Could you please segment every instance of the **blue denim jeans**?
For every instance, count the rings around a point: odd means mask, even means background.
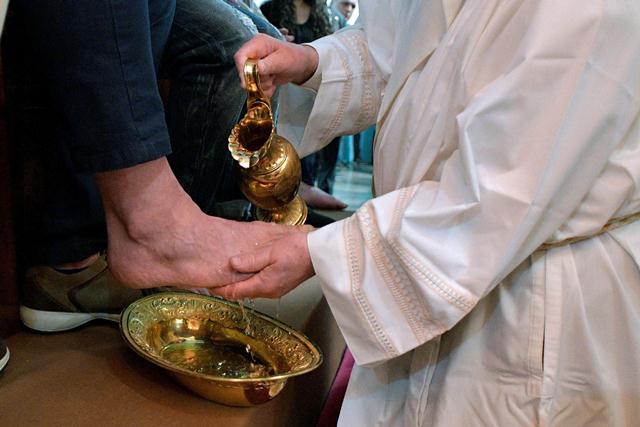
[[[25,115],[18,123],[14,133],[33,136],[37,141],[27,155],[40,157],[41,202],[29,214],[29,223],[25,225],[29,263],[57,264],[81,259],[106,247],[106,230],[103,210],[93,176],[97,172],[123,168],[166,156],[179,181],[204,212],[218,215],[220,202],[240,197],[235,180],[233,163],[227,149],[227,137],[242,113],[246,95],[239,83],[233,59],[234,52],[259,30],[278,36],[277,30],[260,17],[220,0],[15,0],[15,26],[8,21],[4,42],[26,43],[18,51],[30,58],[19,61],[24,69],[15,73],[16,79],[25,81],[20,72],[30,74],[29,84],[36,83],[46,95],[17,100],[17,112]],[[158,89],[158,76],[170,79],[170,92],[165,108]]]
[[[244,106],[246,94],[240,85],[233,57],[238,48],[258,31],[252,20],[239,10],[222,1],[202,0],[177,0],[177,10],[164,54],[163,71],[169,77],[171,87],[167,109],[167,122],[173,147],[169,161],[181,184],[199,206],[206,212],[216,214],[215,206],[218,202],[242,197],[235,182],[234,164],[227,148],[227,139],[234,124],[238,122]]]

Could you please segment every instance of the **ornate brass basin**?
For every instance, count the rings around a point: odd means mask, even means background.
[[[122,312],[120,326],[121,332],[128,345],[141,356],[166,370],[180,383],[197,394],[210,400],[230,406],[250,406],[266,402],[280,393],[289,378],[312,371],[322,363],[322,354],[320,349],[302,334],[282,323],[263,314],[219,298],[192,293],[164,292],[145,297],[133,303]]]

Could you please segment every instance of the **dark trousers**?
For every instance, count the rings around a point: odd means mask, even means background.
[[[27,205],[23,227],[29,263],[55,264],[79,260],[106,248],[106,232],[103,209],[93,176],[97,172],[125,168],[167,155],[178,181],[206,213],[217,214],[219,202],[240,197],[234,177],[232,160],[227,149],[227,138],[233,125],[239,120],[245,101],[245,92],[240,86],[233,60],[236,50],[260,29],[278,35],[277,30],[256,16],[250,16],[221,0],[15,0],[13,24],[8,21],[3,43],[10,46],[8,56],[14,58],[7,76],[22,87],[12,89],[15,116],[13,132],[17,139],[25,166],[21,180],[36,193]],[[158,75],[170,79],[170,92],[165,110],[158,88]]]

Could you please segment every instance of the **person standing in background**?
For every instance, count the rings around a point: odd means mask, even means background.
[[[298,44],[307,43],[332,33],[339,28],[339,25],[334,24],[328,9],[323,1],[309,0],[268,0],[261,5],[260,9],[266,18],[275,26],[280,29],[286,29],[291,37],[294,37],[290,41]]]
[[[358,0],[332,0],[332,8],[342,15],[346,21],[350,20],[358,5]]]

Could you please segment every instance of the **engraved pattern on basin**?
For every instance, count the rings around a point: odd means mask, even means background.
[[[293,329],[289,331],[276,325],[273,320],[262,316],[249,309],[245,309],[250,319],[250,329],[245,330],[246,323],[239,305],[221,300],[212,301],[211,297],[194,298],[195,294],[187,294],[187,299],[182,294],[155,298],[145,304],[144,298],[131,312],[127,320],[129,333],[133,341],[140,349],[151,357],[161,360],[160,347],[151,345],[150,330],[153,326],[170,319],[195,319],[201,321],[211,320],[220,324],[224,327],[241,331],[248,336],[264,343],[275,353],[281,356],[286,360],[289,370],[278,374],[294,374],[299,371],[304,370],[317,362],[318,357],[309,346],[304,344]]]

